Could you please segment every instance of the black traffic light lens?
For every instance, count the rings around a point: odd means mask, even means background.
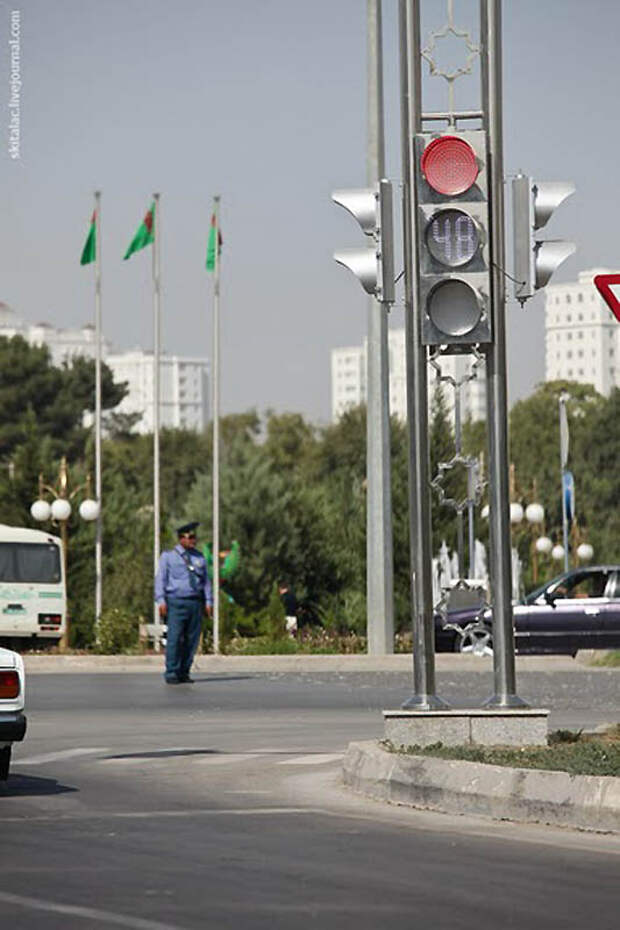
[[[469,263],[476,253],[480,243],[480,239],[477,226],[471,216],[463,211],[452,209],[448,209],[436,213],[428,224],[426,230],[426,242],[431,255],[440,263],[449,267],[459,267]]]
[[[438,283],[430,292],[427,299],[427,313],[436,329],[450,337],[465,336],[474,329],[479,322],[482,314],[482,309],[478,296],[472,287],[464,281],[459,279],[450,279]]]

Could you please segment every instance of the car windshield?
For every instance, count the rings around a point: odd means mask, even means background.
[[[14,543],[2,542],[0,546],[0,582],[45,583],[58,583],[61,579],[59,548],[55,544],[41,543]]]
[[[554,588],[556,584],[560,582],[564,575],[562,574],[549,581],[545,582],[543,585],[528,593],[524,599],[524,604],[531,604],[546,591]]]

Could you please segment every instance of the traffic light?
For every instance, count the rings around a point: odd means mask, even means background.
[[[392,183],[384,179],[374,188],[336,190],[332,195],[332,200],[346,209],[353,215],[366,235],[374,238],[376,244],[371,248],[349,249],[334,253],[334,259],[351,270],[367,292],[383,303],[393,303],[395,299],[393,247]]]
[[[486,166],[486,132],[476,130],[444,133],[419,133],[415,139],[416,200],[417,207],[418,290],[422,315],[422,343],[426,345],[467,345],[490,342],[492,338],[490,319],[490,259],[488,182]]]
[[[513,180],[513,217],[515,298],[522,304],[534,295],[536,290],[545,287],[554,272],[576,249],[575,243],[564,240],[537,240],[535,232],[544,227],[558,206],[576,190],[572,182],[540,182],[519,173]]]

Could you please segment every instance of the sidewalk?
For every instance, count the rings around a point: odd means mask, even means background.
[[[373,656],[363,654],[343,655],[296,655],[225,656],[205,655],[198,656],[194,665],[194,672],[217,673],[238,671],[262,673],[309,672],[413,672],[412,656],[408,654]],[[123,673],[155,673],[163,671],[164,655],[158,655],[35,655],[27,654],[23,656],[27,674],[48,673]],[[516,659],[517,671],[562,671],[598,670],[588,664],[592,653],[579,653],[576,659],[564,656],[523,656]],[[436,656],[437,671],[447,671],[480,669],[493,670],[492,657],[441,653]]]

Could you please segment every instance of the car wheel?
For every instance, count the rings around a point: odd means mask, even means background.
[[[0,748],[0,781],[5,781],[8,779],[11,756],[11,746]]]
[[[458,632],[455,641],[455,651],[465,654],[471,654],[479,656],[488,655],[493,655],[492,634],[483,624],[470,624],[461,631]]]

